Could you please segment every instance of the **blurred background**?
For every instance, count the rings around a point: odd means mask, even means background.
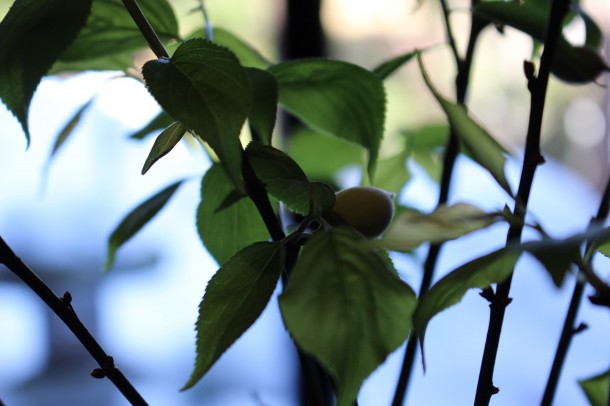
[[[290,406],[299,404],[299,374],[295,350],[283,327],[275,299],[261,318],[223,357],[194,389],[178,392],[193,368],[196,310],[208,280],[218,267],[201,246],[194,222],[201,177],[210,164],[205,154],[182,143],[141,177],[141,167],[154,141],[154,135],[138,141],[127,137],[156,115],[160,109],[140,82],[109,72],[90,72],[76,75],[44,78],[30,108],[31,145],[28,150],[19,124],[4,107],[0,106],[0,236],[60,295],[70,290],[74,308],[101,344],[151,405],[243,405]],[[324,55],[372,68],[394,55],[445,42],[442,15],[438,1],[392,0],[328,0],[307,2],[276,0],[207,0],[206,5],[213,22],[245,39],[271,60]],[[127,403],[108,380],[94,380],[88,374],[97,366],[57,317],[6,269],[0,266],[0,398],[7,405],[122,405]],[[551,79],[543,132],[543,151],[548,161],[536,175],[530,213],[554,236],[559,237],[582,231],[595,211],[609,172],[607,76],[601,76],[596,85],[572,86]],[[574,282],[572,277],[558,290],[536,262],[526,257],[519,261],[496,367],[495,383],[502,391],[492,399],[494,405],[538,404],[541,399]],[[417,362],[406,403],[414,405],[471,405],[474,396],[488,319],[488,304],[473,290],[462,302],[437,316],[431,323],[426,338],[427,371]],[[522,62],[533,54],[530,38],[507,27],[503,36],[490,27],[483,32],[476,52],[469,97],[470,110],[514,156],[506,167],[513,186],[517,184],[530,100],[522,73]],[[610,358],[608,313],[584,301],[578,320],[588,323],[589,329],[575,337],[564,368],[555,405],[587,404],[577,382],[608,369]],[[404,130],[444,122],[443,114],[423,83],[417,65],[411,62],[386,81],[388,108],[383,155],[390,155]],[[189,178],[155,220],[119,250],[113,271],[103,274],[108,235],[130,209],[178,178]],[[451,201],[466,201],[492,211],[511,203],[490,177],[465,158],[459,158]],[[506,229],[501,224],[446,245],[436,273],[437,278],[468,260],[504,245]],[[390,405],[403,354],[403,347],[366,381],[359,398],[360,405]],[[413,176],[399,195],[401,203],[424,210],[433,209],[439,188],[417,164],[405,162]],[[453,97],[454,65],[446,45],[425,54],[425,62],[435,84],[447,97]],[[77,110],[95,94],[95,99],[69,139],[50,164],[49,155],[56,136]],[[417,289],[426,248],[411,255],[394,256],[402,278]],[[202,26],[202,14],[190,12],[199,4],[194,0],[172,1],[184,35]],[[469,24],[468,1],[449,1],[459,48],[463,50]],[[610,4],[599,0],[582,1],[582,5],[608,36],[610,32]],[[336,180],[342,187],[359,182],[359,168],[347,167]],[[583,41],[584,27],[577,20],[566,30],[571,41]],[[605,257],[595,263],[604,277],[610,275]],[[0,0],[0,17],[4,15],[12,2]]]

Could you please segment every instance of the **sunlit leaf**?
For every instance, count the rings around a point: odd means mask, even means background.
[[[487,227],[496,221],[496,215],[487,213],[475,206],[464,203],[458,203],[448,206],[441,206],[431,213],[427,214],[422,214],[414,212],[404,212],[393,221],[390,227],[379,240],[372,240],[370,244],[384,249],[400,251],[409,251],[426,242],[437,243],[455,239],[474,231]]]
[[[165,111],[207,142],[217,155],[238,190],[245,191],[241,172],[241,159],[242,149],[239,137],[240,131],[250,109],[251,96],[248,78],[234,55],[226,49],[204,39],[193,39],[181,44],[170,60],[163,58],[147,62],[142,69],[149,90]]]
[[[610,371],[608,371],[584,380],[579,380],[579,385],[584,392],[589,402],[590,406],[607,406],[610,393],[609,394],[610,382]]]
[[[210,254],[214,257],[219,264],[223,264],[233,255],[245,247],[259,241],[265,241],[269,239],[269,233],[255,206],[250,199],[234,199],[234,203],[223,209],[219,210],[228,196],[234,195],[235,189],[228,176],[221,165],[215,164],[207,171],[202,180],[201,193],[202,199],[197,210],[197,227],[200,238]]]
[[[284,322],[294,340],[303,351],[314,356],[329,372],[336,384],[338,406],[352,406],[363,380],[381,364],[391,352],[398,348],[408,335],[411,328],[410,319],[416,303],[414,292],[397,277],[389,262],[379,253],[363,249],[362,242],[363,237],[350,228],[335,228],[330,231],[318,232],[306,243],[284,291],[279,300]]]
[[[269,71],[275,75],[279,84],[279,98],[281,105],[309,126],[317,131],[335,136],[358,144],[367,149],[369,154],[368,169],[371,175],[376,162],[380,143],[383,136],[385,115],[385,91],[381,79],[373,73],[355,65],[344,62],[321,59],[307,59],[286,62],[270,67]]]
[[[183,181],[180,180],[162,190],[139,205],[134,209],[124,218],[113,232],[110,237],[108,245],[108,252],[105,266],[105,270],[109,270],[112,266],[114,262],[116,251],[146,225],[167,203],[176,191]]]
[[[199,308],[199,315],[196,326],[197,333],[195,366],[190,378],[182,390],[188,389],[198,382],[217,360],[256,320],[264,310],[275,288],[284,265],[284,249],[280,243],[270,242],[258,242],[243,249],[225,263],[210,280]]]
[[[139,130],[129,135],[129,138],[136,139],[142,139],[154,131],[164,129],[171,125],[174,121],[171,116],[164,111],[162,111],[154,117],[148,124]]]
[[[471,261],[451,272],[436,283],[423,297],[419,299],[419,303],[413,315],[413,326],[419,338],[423,350],[425,333],[429,322],[433,317],[442,311],[456,304],[461,300],[468,290],[475,288],[484,288],[504,280],[511,274],[519,257],[519,252],[503,250],[499,250]]]
[[[30,136],[28,121],[29,106],[34,93],[41,79],[49,70],[53,64],[79,33],[85,23],[91,7],[91,0],[74,1],[62,0],[16,0],[0,24],[0,98],[20,123],[29,145]]]
[[[182,138],[187,130],[185,126],[178,122],[175,122],[167,128],[157,137],[149,154],[145,162],[142,170],[142,174],[145,174],[152,166],[156,162],[172,150]]]
[[[319,183],[312,185],[303,171],[286,153],[272,147],[252,142],[247,146],[246,153],[258,177],[265,185],[268,192],[296,212],[308,215],[312,198],[318,205],[323,210],[334,203],[334,192],[327,186]]]
[[[278,99],[278,86],[274,76],[266,71],[254,68],[246,68],[245,71],[249,79],[252,92],[252,101],[248,119],[251,126],[257,133],[261,140],[265,144],[270,145],[273,131],[275,125]]]
[[[82,70],[123,70],[131,66],[131,53],[146,47],[146,41],[121,0],[93,0],[90,16],[85,26],[77,38],[60,57],[60,64],[53,68],[55,72],[69,69],[71,63]],[[138,5],[157,34],[164,41],[175,40],[179,38],[178,24],[172,8],[166,0],[138,0]]]
[[[383,80],[384,80],[393,74],[394,72],[414,58],[417,54],[421,52],[420,50],[415,50],[395,57],[389,60],[382,63],[372,70],[377,75]]]
[[[546,22],[548,18],[550,2],[514,1],[484,1],[477,3],[474,9],[474,13],[495,23],[511,26],[529,35],[537,41],[543,42],[546,34]],[[602,72],[607,71],[608,67],[598,52],[594,48],[573,46],[562,36],[558,40],[556,55],[551,71],[559,78],[568,82],[579,83],[586,83],[595,80]],[[585,20],[587,31],[587,41],[594,43],[598,41],[595,37],[595,31],[592,20]]]
[[[505,175],[504,167],[506,160],[504,148],[482,127],[470,117],[465,106],[449,102],[436,89],[433,85],[423,65],[421,58],[419,58],[421,72],[428,87],[439,103],[446,114],[450,125],[471,157],[480,165],[491,173],[491,174],[503,189],[512,196],[511,190]]]

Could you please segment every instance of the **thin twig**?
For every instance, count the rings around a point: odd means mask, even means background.
[[[564,323],[561,334],[547,382],[541,404],[541,406],[549,406],[552,404],[563,365],[570,345],[573,337],[578,331],[575,322],[582,299],[584,293],[585,281],[580,275],[576,277],[576,282]],[[589,229],[605,222],[608,216],[610,200],[610,177],[607,183],[596,215],[590,222]],[[586,251],[591,244],[589,240]],[[591,263],[592,258],[589,258],[589,263]]]
[[[47,305],[67,326],[100,366],[91,372],[93,377],[100,378],[107,377],[132,405],[147,405],[147,403],[118,368],[114,364],[113,360],[102,348],[82,323],[76,314],[71,304],[71,296],[67,291],[61,299],[55,295],[51,289],[23,262],[0,236],[0,262],[4,265],[18,277],[37,295],[44,301]]]
[[[540,151],[540,136],[547,89],[551,66],[554,59],[557,43],[562,31],[562,21],[569,8],[569,0],[554,0],[551,6],[546,35],[545,45],[537,78],[532,73],[528,78],[528,86],[531,96],[530,114],[521,177],[515,203],[514,214],[517,218],[524,219],[536,169],[544,160]],[[510,302],[509,295],[512,279],[512,273],[505,281],[499,284],[490,305],[490,318],[475,399],[475,406],[488,405],[492,396],[500,390],[493,385],[493,375],[506,307]],[[507,236],[507,245],[520,241],[523,228],[520,222],[513,222],[509,228]]]
[[[142,12],[136,0],[122,0],[125,7],[143,35],[147,43],[150,48],[158,58],[169,58],[169,55],[156,33]]]
[[[463,60],[459,57],[449,22],[449,16],[445,1],[442,1],[444,17],[450,45],[452,49],[457,69],[456,82],[456,98],[458,103],[464,104],[466,100],[471,68],[475,47],[479,34],[487,24],[475,16],[473,16],[467,50]],[[459,139],[451,128],[448,140],[444,153],[439,195],[437,206],[443,205],[448,201],[456,158],[459,153]],[[408,340],[404,358],[393,400],[392,406],[401,406],[404,401],[410,380],[418,345],[418,339],[415,333],[411,333]],[[442,248],[442,244],[431,244],[424,265],[424,270],[419,292],[420,298],[429,290],[437,262]]]

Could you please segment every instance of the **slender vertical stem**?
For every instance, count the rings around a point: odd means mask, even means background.
[[[441,2],[449,44],[452,50],[457,68],[456,82],[456,98],[458,103],[465,104],[475,46],[480,32],[488,24],[473,15],[470,34],[465,57],[462,60],[459,56],[449,20],[449,12],[445,0]],[[455,163],[459,150],[459,140],[451,128],[444,154],[439,195],[437,206],[445,204],[448,200]],[[413,332],[409,337],[406,348],[403,362],[393,400],[392,405],[399,406],[403,404],[409,384],[417,350],[418,338]],[[431,244],[424,265],[424,271],[419,291],[420,298],[429,290],[438,259],[442,248],[442,244]],[[476,5],[476,0],[471,3]]]
[[[142,12],[136,0],[122,0],[125,7],[143,35],[149,46],[158,58],[169,58],[169,54],[164,47],[156,33]]]
[[[0,262],[4,265],[18,277],[37,295],[44,301],[47,305],[66,325],[100,366],[91,375],[100,378],[107,377],[132,405],[148,405],[143,398],[115,365],[113,360],[102,348],[81,322],[70,303],[71,298],[68,292],[61,299],[19,258],[0,236]]]
[[[576,317],[584,294],[585,282],[583,278],[577,277],[576,282],[567,313],[564,322],[561,334],[543,396],[541,406],[550,406],[553,402],[561,372],[572,339],[578,330],[575,324]],[[591,222],[589,228],[604,223],[608,216],[610,201],[610,177],[609,177],[596,215]],[[587,245],[589,247],[590,241]]]
[[[569,8],[569,0],[553,0],[547,27],[545,44],[537,77],[532,76],[528,77],[528,86],[531,96],[530,113],[522,171],[514,209],[514,215],[524,220],[536,169],[544,160],[540,151],[540,136],[549,76],[556,49],[556,45],[561,34],[563,19]],[[490,305],[490,318],[475,399],[474,406],[488,405],[492,396],[500,390],[493,385],[493,375],[506,307],[510,302],[509,295],[512,279],[512,274],[505,281],[499,284]],[[520,222],[514,222],[509,228],[507,236],[507,244],[515,243],[520,241],[523,228]]]

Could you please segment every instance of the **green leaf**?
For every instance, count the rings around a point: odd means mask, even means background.
[[[549,239],[524,243],[521,248],[535,257],[546,269],[557,287],[562,285],[565,275],[570,269],[573,264],[578,264],[582,259],[580,248],[584,240],[578,237],[563,240]]]
[[[337,171],[347,166],[352,165],[362,166],[364,163],[364,157],[363,150],[354,144],[341,139],[323,134],[307,129],[301,129],[287,138],[287,150],[289,154],[299,165],[310,178],[329,180],[333,178]]]
[[[219,264],[223,264],[233,255],[245,247],[259,241],[269,240],[269,233],[255,206],[250,199],[240,199],[231,205],[221,210],[218,210],[228,196],[233,194],[235,189],[222,166],[215,164],[207,171],[202,180],[201,193],[202,199],[197,210],[197,227],[200,238],[209,252]]]
[[[228,48],[235,54],[242,66],[262,69],[266,69],[272,64],[254,48],[227,30],[220,28],[214,28],[214,42],[220,45]]]
[[[187,130],[185,126],[178,122],[175,122],[167,128],[157,137],[149,154],[144,164],[142,171],[143,176],[152,166],[156,162],[172,150],[182,138]]]
[[[440,280],[424,295],[419,299],[419,303],[413,315],[413,326],[420,339],[423,355],[424,338],[429,321],[440,312],[456,304],[461,300],[468,290],[475,288],[485,288],[495,283],[502,282],[511,274],[519,257],[519,253],[515,251],[509,251],[502,249],[486,255],[469,262],[448,274]]]
[[[447,115],[450,126],[460,140],[462,144],[469,154],[477,163],[490,172],[497,182],[508,194],[512,196],[511,190],[505,175],[504,168],[506,159],[505,154],[507,153],[501,145],[482,127],[470,117],[465,106],[449,102],[434,87],[423,65],[422,58],[418,57],[421,71],[427,85]]]
[[[293,270],[284,292],[279,299],[284,323],[295,341],[302,350],[314,356],[328,371],[336,383],[338,406],[352,406],[363,380],[381,364],[389,354],[401,345],[407,337],[411,328],[410,321],[416,302],[415,296],[411,288],[397,277],[385,257],[374,251],[363,249],[363,237],[352,229],[340,227],[315,233],[305,246]]]
[[[131,66],[131,54],[135,51],[143,49],[147,46],[146,41],[121,0],[93,0],[90,16],[84,28],[76,39],[66,51],[60,57],[61,64],[55,67],[53,71],[57,72],[67,69],[72,66],[88,70],[123,70]],[[175,40],[179,38],[179,27],[173,9],[166,0],[138,0],[138,5],[157,34],[164,41]],[[125,62],[130,62],[126,66]]]
[[[310,213],[312,200],[316,202],[315,206],[322,210],[330,208],[334,203],[334,193],[331,188],[321,183],[311,184],[303,171],[287,154],[273,147],[251,142],[246,149],[246,153],[254,169],[257,176],[265,185],[268,192],[297,213],[306,214]]]
[[[403,133],[406,139],[409,156],[429,175],[432,180],[440,182],[442,166],[442,153],[447,143],[448,134],[449,130],[447,124],[430,124],[411,130],[405,130]]]
[[[546,24],[549,14],[549,2],[527,1],[523,2],[511,1],[486,1],[477,3],[473,12],[497,24],[508,25],[529,35],[537,41],[544,42],[546,31]],[[587,83],[592,81],[603,72],[608,70],[608,67],[598,52],[591,48],[573,46],[562,36],[558,41],[555,59],[551,70],[559,79],[574,83]],[[594,30],[589,22],[587,29],[587,42],[596,43]]]
[[[599,50],[603,44],[603,33],[599,27],[596,23],[586,11],[576,2],[572,2],[571,6],[582,19],[585,25],[585,46],[594,49]]]
[[[16,0],[0,24],[0,98],[20,123],[29,145],[30,137],[28,122],[29,104],[40,81],[60,55],[75,38],[84,25],[91,8],[91,0],[74,1],[64,0]]]
[[[416,50],[394,57],[389,60],[382,63],[373,69],[373,73],[375,73],[380,79],[384,80],[390,76],[403,65],[407,63],[411,60],[421,52],[420,50]]]
[[[209,282],[199,309],[199,315],[196,326],[197,333],[195,366],[190,378],[182,390],[188,389],[197,383],[227,349],[256,321],[267,305],[276,286],[284,265],[284,248],[282,244],[273,242],[258,242],[241,250],[219,269]]]
[[[610,370],[587,379],[578,381],[578,382],[585,394],[591,406],[606,406],[610,395],[609,391],[610,383]]]
[[[273,131],[275,125],[278,99],[278,85],[273,75],[266,71],[254,68],[246,68],[245,71],[249,80],[252,92],[252,101],[250,111],[248,115],[249,123],[256,132],[264,144],[270,145]]]
[[[135,132],[130,135],[129,138],[136,139],[142,139],[152,132],[157,130],[164,129],[171,125],[174,121],[169,114],[162,110],[158,115],[153,118],[146,126]]]
[[[410,180],[411,176],[407,168],[407,159],[409,155],[409,151],[405,148],[400,152],[390,157],[379,160],[375,169],[375,176],[373,184],[375,186],[398,195],[402,189],[409,180]]]
[[[165,188],[139,205],[128,214],[124,218],[113,232],[110,237],[108,245],[108,251],[105,269],[107,271],[111,268],[114,262],[116,251],[146,225],[167,203],[184,180],[180,180]]]
[[[403,213],[394,220],[389,228],[380,240],[371,240],[370,244],[376,247],[390,250],[403,251],[409,251],[424,243],[438,243],[458,238],[464,235],[491,225],[496,221],[496,213],[487,213],[475,206],[464,203],[458,203],[448,206],[441,206],[431,213],[423,214],[408,211]]]
[[[226,49],[203,39],[192,39],[180,45],[170,60],[163,58],[147,62],[142,69],[149,90],[165,111],[207,142],[217,155],[238,190],[245,191],[241,172],[241,159],[242,149],[239,137],[242,126],[249,112],[251,103],[250,85],[247,76],[234,55]]]
[[[279,100],[282,105],[306,124],[317,131],[335,136],[358,144],[367,149],[369,154],[368,169],[371,175],[376,162],[380,143],[383,136],[385,115],[385,92],[382,81],[377,75],[358,66],[344,62],[319,59],[308,59],[286,62],[270,67],[269,71],[276,76],[279,84]]]

